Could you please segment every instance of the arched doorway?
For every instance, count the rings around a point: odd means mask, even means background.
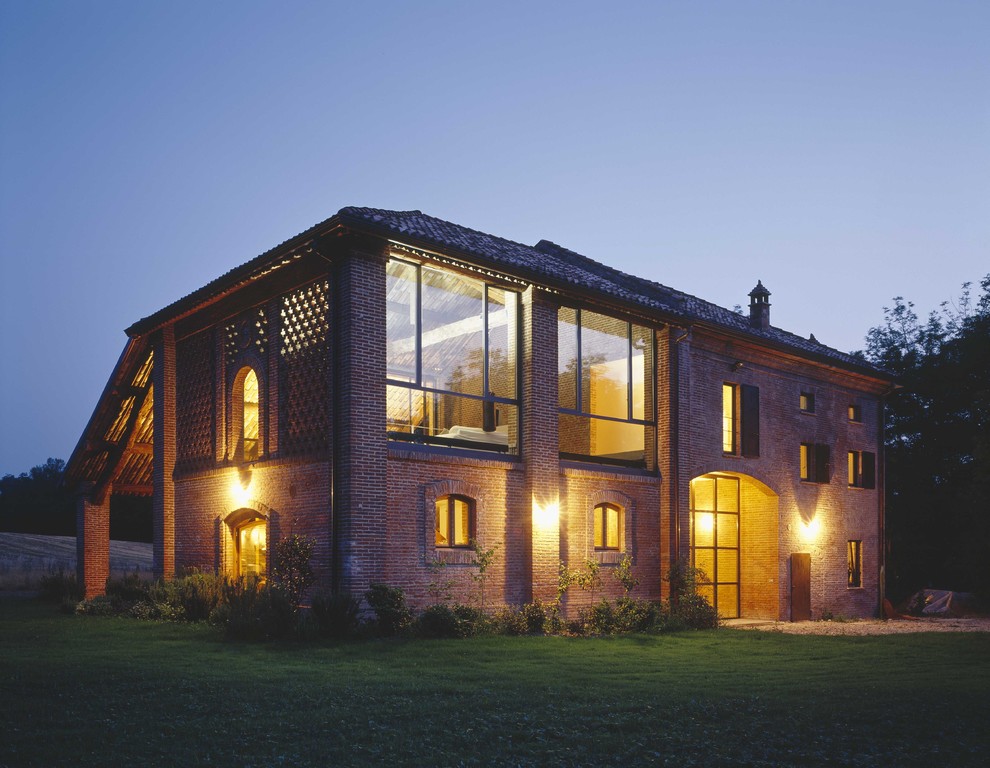
[[[242,578],[249,577],[264,579],[267,572],[267,557],[268,519],[262,514],[252,509],[240,509],[227,516],[225,522],[230,532],[233,548],[232,556],[228,570],[233,576]]]
[[[693,478],[690,487],[690,526],[692,565],[705,573],[697,588],[713,605],[723,618],[747,617],[777,619],[779,611],[778,554],[778,497],[768,486],[750,476],[732,472],[715,472]]]

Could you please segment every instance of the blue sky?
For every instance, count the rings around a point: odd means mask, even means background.
[[[858,349],[892,297],[903,294],[925,313],[990,271],[990,4],[983,2],[435,2],[397,3],[6,0],[0,3],[0,474],[19,473],[51,456],[68,458],[125,343],[124,327],[348,205],[416,210],[528,244],[546,238],[607,263],[730,307],[742,303],[759,278],[772,292],[774,324],[844,350]]]

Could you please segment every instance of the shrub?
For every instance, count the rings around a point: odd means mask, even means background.
[[[59,603],[69,600],[75,603],[83,598],[82,586],[77,583],[75,573],[66,573],[62,569],[42,576],[40,583],[41,588],[39,596],[44,601]]]
[[[341,638],[351,635],[356,631],[360,624],[360,602],[349,595],[322,592],[314,595],[312,602],[312,614],[315,621],[318,634],[328,637]]]
[[[294,630],[296,622],[296,607],[283,590],[275,585],[261,585],[257,579],[248,579],[229,582],[225,587],[225,599],[228,607],[225,628],[226,636],[230,639],[255,641],[285,638]]]
[[[412,614],[406,604],[404,592],[401,588],[394,587],[381,583],[372,583],[364,596],[376,617],[375,626],[379,633],[388,636],[397,634],[408,628],[412,623]]]
[[[557,603],[537,599],[524,605],[520,612],[526,624],[528,634],[554,634],[560,632],[563,626]]]
[[[523,610],[517,610],[509,606],[503,606],[493,613],[489,621],[490,630],[493,634],[515,636],[524,635],[531,632]]]
[[[150,583],[146,581],[136,572],[135,572],[115,579],[108,579],[106,586],[106,597],[117,598],[121,603],[130,604],[140,601],[147,601]]]
[[[298,605],[307,589],[313,585],[314,577],[310,563],[316,542],[311,538],[297,534],[294,534],[275,542],[272,548],[272,556],[268,574],[271,585],[278,588],[294,607]]]
[[[191,621],[203,621],[208,619],[214,610],[224,599],[224,592],[227,582],[227,578],[217,575],[204,573],[197,571],[192,571],[176,581],[176,597],[186,620]]]

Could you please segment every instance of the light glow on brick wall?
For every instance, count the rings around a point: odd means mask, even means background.
[[[820,536],[822,527],[820,517],[816,514],[809,522],[801,518],[801,528],[802,538],[807,542],[814,542]]]
[[[539,529],[545,529],[558,526],[559,520],[559,500],[541,502],[534,494],[532,500],[533,518],[534,528]]]
[[[250,469],[237,472],[232,479],[229,487],[229,491],[237,507],[244,507],[252,497],[253,483],[253,478]]]

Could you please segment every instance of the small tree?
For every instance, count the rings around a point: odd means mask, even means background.
[[[452,599],[453,580],[448,577],[446,571],[446,567],[447,563],[439,558],[435,558],[427,563],[427,567],[431,574],[431,580],[427,588],[428,593],[436,604],[444,604],[449,603]]]
[[[470,541],[474,554],[474,559],[473,563],[478,569],[476,573],[472,573],[472,579],[479,585],[480,610],[484,613],[486,604],[485,599],[485,589],[488,576],[488,571],[494,559],[497,552],[501,545],[497,543],[487,550],[483,550],[477,540],[473,539]]]
[[[625,554],[613,572],[615,577],[621,585],[624,591],[624,596],[628,597],[629,593],[639,584],[639,580],[635,578],[632,573],[632,562],[629,556]]]
[[[594,559],[590,558],[586,560],[584,571],[580,571],[575,574],[575,581],[581,589],[590,593],[591,603],[594,604],[595,593],[601,586],[600,564]]]
[[[272,560],[269,572],[269,580],[272,586],[282,591],[293,606],[297,606],[306,590],[315,582],[310,562],[315,548],[315,540],[296,533],[275,542],[272,553]]]

